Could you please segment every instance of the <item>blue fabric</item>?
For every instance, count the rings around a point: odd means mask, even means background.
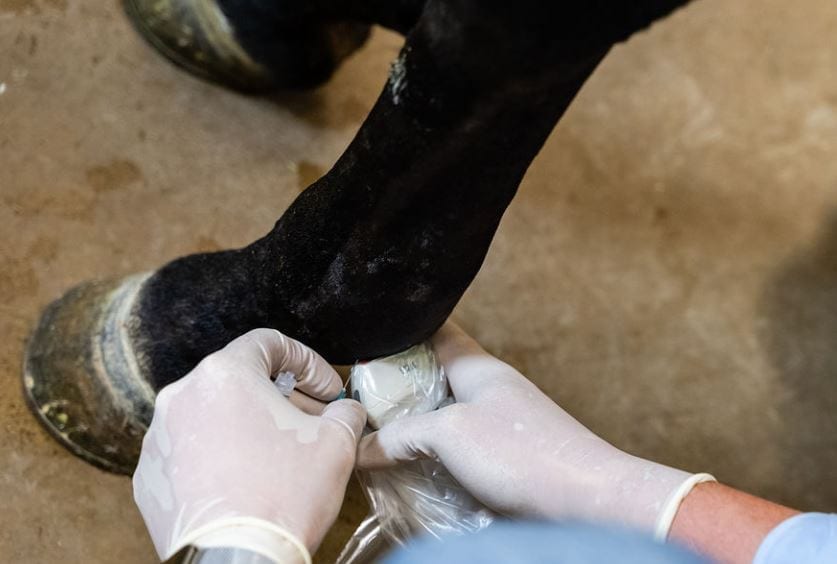
[[[769,533],[757,551],[753,564],[806,564],[837,563],[837,514],[807,513],[786,520]]]
[[[674,545],[656,543],[648,536],[633,532],[584,524],[526,523],[503,522],[495,524],[476,534],[445,538],[442,542],[435,539],[422,539],[384,558],[383,564],[584,564],[703,564],[709,561]]]

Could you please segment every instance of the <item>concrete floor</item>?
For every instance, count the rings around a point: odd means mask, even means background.
[[[581,420],[624,449],[695,471],[709,471],[730,484],[806,509],[837,510],[837,232],[837,7],[832,0],[701,0],[613,52],[581,94],[532,167],[502,225],[486,265],[457,312],[457,318],[491,350],[516,365]],[[241,97],[188,77],[154,55],[130,29],[116,2],[81,3],[62,0],[0,0],[0,315],[0,556],[12,562],[152,562],[156,561],[131,497],[129,479],[106,474],[72,457],[49,438],[24,408],[19,381],[23,344],[42,307],[81,280],[152,269],[181,254],[243,245],[264,233],[295,196],[334,162],[372,105],[401,40],[382,31],[320,91],[270,100]],[[320,554],[329,562],[359,510],[356,491],[353,506]]]

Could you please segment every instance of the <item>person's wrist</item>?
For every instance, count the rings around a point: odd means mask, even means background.
[[[556,477],[561,489],[565,494],[557,499],[552,516],[618,524],[656,534],[660,538],[664,538],[670,526],[670,506],[677,505],[684,495],[678,488],[692,479],[693,474],[640,458],[620,450],[598,437],[581,437],[579,443],[573,445],[577,462],[575,471],[568,474],[565,470]]]
[[[603,518],[651,533],[660,541],[666,540],[678,508],[683,500],[697,483],[716,480],[710,474],[695,474],[637,457],[615,449],[620,454],[614,455],[606,474],[610,474],[605,491],[599,494],[597,508],[602,510]]]
[[[706,473],[698,473],[691,475],[676,488],[669,496],[662,509],[658,515],[654,532],[654,536],[656,540],[663,542],[667,541],[670,534],[676,516],[679,511],[682,504],[687,497],[697,485],[705,483],[717,483],[716,478],[710,474]]]
[[[171,547],[170,554],[174,554],[183,547],[189,545],[203,549],[236,547],[260,554],[279,564],[311,564],[312,560],[308,549],[293,533],[269,521],[251,517],[231,517],[213,521],[183,535]]]

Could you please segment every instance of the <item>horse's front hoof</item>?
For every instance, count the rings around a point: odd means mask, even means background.
[[[147,275],[140,275],[118,280],[85,283],[72,289],[45,309],[27,344],[23,374],[24,391],[29,407],[54,438],[74,454],[99,467],[113,472],[131,474],[137,462],[143,437],[152,416],[155,394],[151,386],[142,378],[138,360],[128,339],[132,305]]]

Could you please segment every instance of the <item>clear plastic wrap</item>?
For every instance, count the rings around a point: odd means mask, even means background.
[[[292,372],[286,371],[282,371],[277,374],[274,383],[281,393],[286,397],[290,397],[295,389],[296,383],[296,375]]]
[[[359,564],[371,561],[389,546],[402,544],[415,535],[426,534],[438,537],[449,534],[460,534],[477,531],[489,525],[494,519],[494,514],[475,499],[456,481],[438,460],[421,460],[383,471],[357,472],[372,512],[354,534],[337,560],[337,564]],[[366,406],[370,428],[377,429],[397,419],[426,413],[453,402],[443,370],[429,344],[424,343],[399,354],[354,366],[350,378],[353,397]]]

